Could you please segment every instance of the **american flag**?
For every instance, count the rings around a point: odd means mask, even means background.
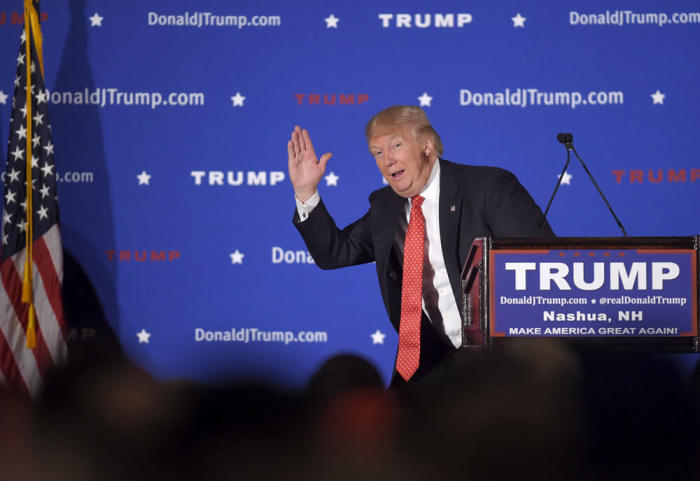
[[[5,175],[0,266],[2,284],[0,288],[0,382],[15,390],[34,397],[40,392],[45,377],[52,368],[62,363],[67,356],[66,324],[63,312],[61,289],[63,274],[63,258],[58,222],[57,183],[48,113],[48,94],[44,85],[41,52],[41,33],[38,27],[38,7],[25,8],[25,16],[29,21],[33,16],[35,23],[27,21],[21,36],[10,125],[8,155]],[[27,346],[30,304],[22,299],[23,282],[27,253],[27,230],[33,233],[31,290],[35,315],[36,341],[34,349]],[[31,149],[31,200],[27,194],[27,149]],[[30,66],[31,102],[27,105],[27,62]],[[31,43],[31,55],[27,56],[27,42]],[[28,219],[27,210],[31,207],[32,217]]]

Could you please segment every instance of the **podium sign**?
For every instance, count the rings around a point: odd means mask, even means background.
[[[462,274],[463,346],[478,348],[504,342],[511,338],[566,338],[586,346],[641,348],[657,351],[697,352],[700,344],[698,325],[698,252],[700,248],[700,236],[691,237],[557,238],[540,239],[524,238],[476,239],[467,255]]]
[[[491,250],[491,316],[490,335],[494,337],[640,337],[651,336],[660,337],[697,336],[697,294],[696,254],[695,250],[589,249],[556,249],[552,250]]]

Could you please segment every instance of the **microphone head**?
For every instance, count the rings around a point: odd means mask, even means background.
[[[557,135],[557,140],[561,143],[565,145],[572,143],[573,139],[573,135],[570,133],[560,133],[558,134]]]

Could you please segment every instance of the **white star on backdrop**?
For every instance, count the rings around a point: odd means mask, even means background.
[[[240,92],[236,92],[235,96],[230,97],[233,103],[233,107],[239,106],[242,107],[244,106],[244,102],[246,98],[246,97],[241,95]]]
[[[96,26],[101,27],[102,25],[102,20],[105,18],[101,16],[96,11],[95,13],[92,17],[88,17],[91,23],[91,27],[95,27]]]
[[[336,17],[332,14],[329,15],[331,16],[324,18],[324,19],[326,23],[326,28],[337,28],[337,25],[340,19]]]
[[[665,94],[661,93],[657,88],[657,91],[653,94],[651,94],[652,100],[653,98],[653,103],[654,105],[659,104],[663,105],[665,96]]]
[[[244,255],[245,254],[241,253],[237,248],[236,251],[230,254],[232,264],[242,264]]]
[[[8,97],[7,93],[6,95],[1,89],[0,91],[0,104],[6,104],[6,101]]]
[[[424,92],[421,96],[417,97],[420,103],[420,107],[425,107],[425,106],[429,107],[431,106],[431,102],[433,98],[426,93],[428,92]]]
[[[150,181],[151,175],[149,174],[144,170],[141,174],[137,175],[137,176],[139,183],[138,185],[150,185]]]
[[[138,342],[140,343],[144,343],[148,344],[150,340],[151,333],[147,332],[146,330],[142,328],[142,330],[136,334],[138,338]]]
[[[372,335],[371,333],[372,343],[373,345],[380,344],[384,344],[384,340],[386,335],[379,330],[376,330]]]
[[[339,179],[339,176],[338,176],[332,172],[331,172],[323,178],[326,180],[326,186],[337,186],[337,183]]]
[[[571,185],[571,180],[573,176],[567,172],[564,172],[563,177],[559,175],[556,177],[562,177],[561,185]]]
[[[526,20],[526,17],[520,16],[522,15],[518,12],[516,16],[511,18],[513,22],[513,27],[519,27],[524,28],[524,24]]]

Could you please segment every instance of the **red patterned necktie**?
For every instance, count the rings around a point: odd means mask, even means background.
[[[418,368],[420,355],[420,329],[422,310],[423,260],[424,250],[425,220],[421,208],[424,198],[415,195],[412,200],[410,219],[405,237],[401,305],[401,314],[399,332],[399,344],[396,362],[396,371],[407,381],[411,378]]]

